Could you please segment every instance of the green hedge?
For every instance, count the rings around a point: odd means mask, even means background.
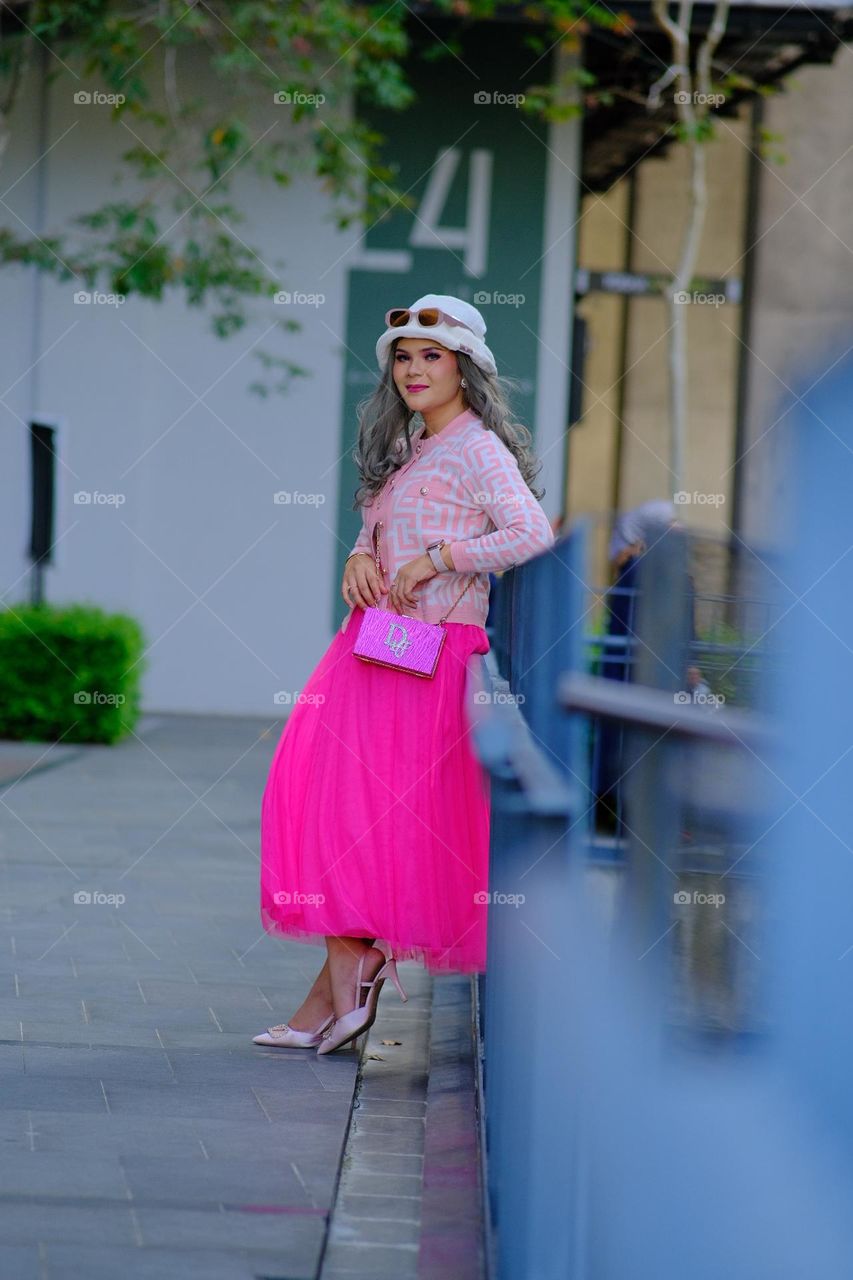
[[[94,606],[78,605],[63,606],[23,604],[0,610],[0,737],[15,740],[113,743],[128,735],[139,718],[140,676],[147,664],[142,658],[146,640],[137,620],[125,614],[109,614]]]

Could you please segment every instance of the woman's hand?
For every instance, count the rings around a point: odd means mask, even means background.
[[[391,587],[388,607],[402,614],[406,608],[416,608],[418,601],[415,591],[418,584],[435,576],[437,572],[428,554],[425,553],[415,559],[401,566]]]
[[[347,559],[344,571],[341,591],[346,604],[351,608],[358,605],[365,609],[379,603],[382,594],[389,592],[377,569],[373,556],[368,553],[359,553]]]

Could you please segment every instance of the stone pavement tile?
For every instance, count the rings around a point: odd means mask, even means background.
[[[5,945],[14,946],[14,953],[21,967],[35,970],[42,961],[50,959],[56,953],[54,962],[71,954],[72,944],[82,952],[84,949],[89,960],[104,964],[119,963],[127,958],[126,946],[128,941],[133,942],[133,936],[117,924],[111,925],[108,932],[103,928],[92,930],[81,926],[79,920],[65,912],[37,927],[22,932],[18,927],[5,938]]]
[[[306,1157],[323,1162],[337,1171],[337,1160],[343,1144],[343,1135],[340,1115],[322,1117],[304,1113],[299,1118],[288,1122],[270,1123],[264,1120],[252,1125],[242,1122],[201,1120],[194,1122],[194,1133],[210,1158],[248,1158],[255,1156],[262,1159],[267,1150],[285,1158],[301,1161]]]
[[[0,1024],[10,1018],[17,1025],[19,1020],[41,1019],[56,1024],[85,1025],[85,1019],[80,999],[70,996],[66,998],[47,998],[41,997],[21,998],[7,997],[0,999]]]
[[[449,1272],[463,1280],[480,1280],[485,1271],[483,1193],[481,1184],[474,1031],[472,1024],[472,981],[458,975],[436,984],[434,992],[423,1188],[419,1280],[442,1280]]]
[[[24,1046],[20,1040],[10,1043],[0,1043],[0,1079],[4,1079],[21,1074],[24,1069]]]
[[[397,1244],[417,1246],[419,1242],[420,1228],[420,1220],[416,1215],[409,1219],[399,1218],[388,1220],[381,1218],[370,1218],[359,1215],[352,1217],[342,1213],[337,1219],[336,1259],[344,1256],[349,1236],[363,1246],[374,1244],[379,1245]]]
[[[98,1206],[65,1205],[52,1203],[47,1199],[28,1203],[0,1201],[0,1240],[6,1245],[53,1241],[88,1244],[95,1240],[101,1245],[112,1244],[135,1245],[138,1241],[138,1232],[131,1211],[126,1204],[100,1202]]]
[[[23,1021],[23,1039],[26,1044],[41,1044],[62,1047],[72,1045],[101,1046],[113,1045],[122,1047],[161,1048],[156,1032],[157,1028],[141,1026],[101,1025],[97,1027],[83,1022],[77,1025],[53,1023],[34,1016]]]
[[[140,983],[146,1003],[156,1006],[168,1005],[188,1006],[197,1003],[207,1007],[218,1002],[227,1001],[238,1007],[241,1002],[251,1012],[258,1004],[267,1009],[271,1008],[258,986],[249,979],[243,982],[232,980],[213,981],[205,980],[194,983],[188,976],[186,980],[146,979]]]
[[[336,1252],[335,1260],[323,1268],[323,1280],[351,1280],[356,1277],[362,1280],[416,1280],[418,1251],[417,1246],[404,1244],[359,1244],[352,1242]]]
[[[331,1094],[338,1093],[345,1093],[350,1099],[352,1094],[352,1083],[343,1076],[326,1074],[324,1068],[319,1068],[317,1072],[319,1079],[319,1083],[322,1090]]]
[[[0,1197],[23,1197],[70,1196],[117,1200],[126,1204],[128,1196],[120,1159],[88,1153],[84,1161],[78,1152],[35,1151],[0,1153]]]
[[[186,1156],[195,1159],[265,1159],[268,1151],[281,1160],[297,1161],[308,1170],[327,1167],[336,1174],[343,1138],[341,1115],[315,1118],[303,1115],[298,1121],[270,1124],[259,1110],[257,1121],[226,1119],[193,1119],[145,1114],[83,1114],[5,1109],[0,1112],[0,1151],[75,1152],[81,1160],[103,1156]]]
[[[357,1110],[353,1115],[352,1128],[353,1134],[370,1140],[368,1145],[375,1149],[383,1146],[391,1150],[402,1151],[419,1150],[423,1141],[424,1121],[423,1117],[397,1116],[373,1113],[361,1116]]]
[[[44,1280],[44,1272],[41,1267],[38,1248],[34,1245],[10,1245],[0,1244],[0,1275],[5,1280]]]
[[[203,1032],[183,1029],[179,1026],[163,1026],[157,1023],[156,1029],[159,1033],[159,1040],[167,1050],[171,1047],[197,1050],[229,1052],[246,1049],[247,1041],[251,1044],[251,1037],[258,1032],[253,1023],[241,1034],[216,1032],[215,1036],[209,1031]],[[263,1029],[263,1019],[261,1019],[257,1029]]]
[[[208,1051],[166,1045],[164,1050],[179,1082],[194,1081],[205,1084],[237,1082],[254,1084],[261,1088],[287,1089],[303,1085],[324,1092],[322,1082],[318,1080],[311,1066],[309,1050],[270,1050],[266,1052],[250,1045],[237,1050],[224,1050],[212,1039]]]
[[[331,1206],[337,1190],[338,1176],[337,1164],[340,1160],[343,1150],[342,1140],[334,1154],[335,1159],[334,1166],[330,1159],[320,1153],[308,1152],[296,1154],[292,1161],[292,1165],[312,1202],[318,1205]]]
[[[106,1080],[117,1077],[122,1080],[170,1081],[173,1077],[166,1055],[159,1047],[142,1049],[124,1046],[64,1047],[27,1044],[22,1049],[27,1076],[31,1077],[63,1075]]]
[[[3,976],[4,984],[8,978],[10,985],[10,989],[3,988],[0,992],[0,999],[15,995],[14,975],[18,975],[20,988],[28,975],[36,979],[44,979],[47,983],[53,977],[75,977],[73,958],[64,944],[72,935],[68,933],[65,940],[39,959],[31,958],[26,959],[11,948],[9,938],[0,932],[0,972]],[[16,906],[4,901],[4,906],[11,912],[30,909],[28,903]],[[38,990],[30,994],[41,994]],[[49,989],[45,994],[50,994]]]
[[[218,1033],[214,1033],[206,1050],[167,1044],[164,1035],[163,1052],[171,1066],[178,1084],[196,1083],[201,1086],[236,1084],[264,1087],[270,1085],[286,1088],[293,1082],[313,1085],[312,1074],[304,1061],[294,1055],[285,1061],[269,1066],[260,1062],[244,1043],[240,1048],[226,1048]]]
[[[391,1196],[416,1197],[420,1196],[421,1180],[421,1171],[393,1174],[376,1172],[361,1168],[359,1159],[359,1169],[347,1190],[354,1190],[363,1195],[376,1196]]]
[[[190,956],[186,948],[181,946],[181,967],[174,969],[175,978],[182,981],[185,977],[199,987],[224,985],[235,983],[246,986],[247,990],[257,990],[265,1007],[262,990],[254,974],[239,964],[235,957],[228,953],[215,963],[212,956]],[[304,983],[298,983],[294,989],[300,991],[303,996],[306,988]],[[141,977],[142,983],[155,980],[149,975],[148,979]]]
[[[309,1273],[288,1266],[286,1252],[253,1250],[164,1249],[153,1247],[123,1248],[51,1244],[45,1248],[45,1271],[32,1274],[32,1280],[257,1280],[260,1276],[274,1280],[304,1280]],[[1,1270],[4,1280],[31,1280],[30,1274],[25,1272],[19,1277]]]
[[[322,1280],[339,1275],[416,1277],[417,1268],[422,1166],[418,1160],[405,1162],[405,1167],[390,1168],[388,1163],[377,1163],[377,1151],[391,1159],[399,1152],[406,1156],[422,1154],[429,1037],[425,1013],[429,1007],[432,978],[419,967],[402,979],[411,997],[403,1006],[394,1000],[382,1002],[381,1014],[368,1034],[335,1205],[321,1273]]]
[[[259,1103],[271,1121],[303,1118],[309,1109],[312,1116],[330,1117],[335,1116],[345,1118],[349,1116],[350,1104],[350,1096],[344,1091],[325,1091],[318,1085],[305,1090],[297,1096],[291,1086],[286,1090],[280,1087],[274,1089],[269,1086],[255,1090]]]
[[[156,1201],[166,1207],[171,1200],[186,1205],[195,1202],[208,1205],[228,1203],[234,1205],[310,1207],[329,1207],[315,1205],[289,1162],[271,1150],[267,1159],[207,1159],[200,1164],[193,1158],[125,1156],[121,1161],[125,1178],[133,1199],[147,1202]]]
[[[175,1250],[146,1247],[125,1248],[50,1244],[44,1249],[45,1269],[40,1273],[32,1272],[32,1280],[257,1280],[258,1276],[283,1277],[288,1273],[280,1269],[280,1254],[259,1251]],[[19,1276],[2,1271],[2,1252],[0,1252],[0,1272],[6,1280],[19,1280]],[[31,1280],[27,1273],[22,1273],[20,1280]]]
[[[413,1101],[422,1100],[425,1094],[428,1077],[426,1073],[417,1072],[395,1071],[394,1076],[382,1080],[381,1097],[390,1104],[408,1100]],[[386,1061],[387,1050],[379,1044],[376,1051]]]
[[[60,952],[64,944],[60,944],[39,961],[16,958],[16,962],[5,966],[13,975],[17,971],[21,995],[51,994],[43,988],[54,976],[63,980],[69,977],[81,984],[91,984],[95,988],[102,983],[118,986],[117,994],[112,998],[141,1000],[137,981],[144,978],[147,968],[142,960],[131,960],[126,954],[112,961],[107,969],[98,959],[90,959],[85,951]],[[148,956],[151,965],[161,975],[164,963]],[[36,989],[25,992],[25,985],[31,981]],[[77,934],[69,933],[65,941],[73,941]],[[5,968],[0,957],[0,969]]]
[[[71,1000],[90,999],[98,997],[122,1001],[138,1001],[140,997],[136,979],[129,975],[121,976],[101,971],[88,976],[74,975],[67,966],[51,974],[45,973],[42,966],[20,966],[16,971],[4,977],[0,990],[3,996],[15,994],[15,976],[20,997],[28,999],[51,997],[60,998],[67,997]],[[7,992],[5,984],[8,980],[12,990]]]
[[[181,1116],[185,1118],[226,1115],[232,1118],[254,1120],[264,1111],[251,1089],[240,1085],[209,1087],[199,1090],[187,1085],[172,1084],[162,1087],[155,1085],[111,1080],[105,1089],[109,1111],[116,1114],[148,1114],[158,1116]],[[102,1107],[105,1100],[101,1094]]]
[[[62,1075],[30,1077],[24,1075],[8,1078],[3,1081],[2,1095],[4,1108],[21,1109],[102,1113],[107,1110],[104,1095],[99,1081],[86,1078],[67,1077]]]
[[[156,1007],[139,1001],[135,1003],[95,999],[84,1002],[89,1024],[96,1026],[101,1024],[129,1026],[139,1025],[162,1028],[175,1027],[208,1032],[215,1023],[209,1009],[196,1006],[184,1007]]]
[[[231,1054],[231,1062],[224,1064],[221,1080],[222,1084],[232,1080],[249,1084],[265,1097],[268,1090],[276,1101],[287,1101],[289,1095],[296,1093],[311,1093],[316,1095],[316,1114],[321,1115],[328,1111],[337,1112],[342,1103],[348,1104],[350,1095],[343,1099],[341,1090],[327,1090],[318,1078],[305,1051],[301,1051],[301,1057],[288,1056],[285,1051],[274,1058],[264,1053]],[[204,1079],[205,1063],[196,1064],[200,1079]],[[217,1083],[219,1078],[211,1075],[211,1083]],[[211,1063],[209,1069],[213,1072],[219,1069]],[[184,1079],[190,1072],[185,1068]]]
[[[366,1272],[358,1263],[348,1269],[331,1265],[323,1267],[323,1280],[417,1280],[417,1256],[401,1266],[395,1258],[386,1259],[384,1263],[386,1270],[377,1269],[374,1262]]]
[[[370,1220],[375,1218],[409,1220],[419,1214],[420,1196],[404,1195],[378,1195],[353,1191],[342,1193],[336,1202],[335,1211],[340,1210],[347,1218],[363,1217]]]
[[[28,1151],[33,1149],[33,1141],[27,1134],[32,1113],[25,1110],[19,1111],[10,1111],[3,1109],[0,1113],[0,1152],[7,1153]]]
[[[6,916],[0,923],[0,1046],[5,1110],[0,1115],[0,1187],[18,1162],[27,1175],[14,1203],[0,1200],[0,1241],[37,1250],[38,1280],[98,1280],[116,1277],[178,1280],[316,1276],[348,1123],[359,1058],[318,1061],[313,1053],[280,1054],[251,1045],[251,1035],[291,1015],[325,959],[325,949],[265,935],[257,913],[257,853],[259,797],[278,733],[254,751],[259,724],[231,718],[163,717],[157,737],[99,750],[15,786],[13,804],[35,835],[2,810]],[[122,908],[72,901],[78,890],[125,893]],[[45,846],[56,848],[78,875],[70,876]],[[195,810],[182,778],[207,800]],[[136,1200],[118,1201],[128,1178]],[[77,1168],[90,1180],[74,1183]]]
[[[325,1211],[312,1209],[276,1212],[245,1212],[230,1210],[178,1209],[148,1209],[141,1207],[134,1211],[143,1245],[188,1249],[217,1247],[247,1249],[281,1249],[282,1261],[293,1264],[293,1276],[311,1276],[316,1268],[316,1258],[325,1235]]]
[[[415,1153],[399,1153],[378,1149],[376,1150],[360,1150],[359,1159],[361,1167],[367,1172],[381,1173],[386,1175],[415,1173],[420,1176],[422,1172],[423,1155]]]
[[[112,1116],[104,1110],[102,1114],[84,1114],[31,1110],[4,1110],[0,1114],[0,1149],[31,1150],[38,1152],[75,1154],[80,1161],[102,1157],[116,1157],[127,1154],[197,1155],[200,1160],[206,1157],[195,1128],[197,1122],[147,1116]],[[258,1124],[266,1132],[270,1127],[262,1118]]]
[[[427,1103],[422,1099],[409,1099],[377,1094],[371,1091],[369,1097],[362,1091],[358,1101],[358,1111],[360,1116],[372,1116],[413,1117],[423,1120]]]

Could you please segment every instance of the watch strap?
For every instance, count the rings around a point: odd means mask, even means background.
[[[435,568],[438,573],[443,573],[450,572],[441,554],[441,547],[446,544],[442,543],[429,546],[427,549],[428,554]]]

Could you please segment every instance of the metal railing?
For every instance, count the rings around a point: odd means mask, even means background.
[[[604,595],[588,587],[586,532],[579,528],[543,556],[503,577],[495,590],[491,642],[471,704],[476,743],[492,782],[492,845],[487,970],[478,983],[485,1190],[492,1280],[711,1280],[853,1275],[853,1245],[823,1135],[808,1127],[810,1105],[801,1093],[794,1123],[786,1091],[787,1079],[820,1077],[825,1096],[833,1092],[831,1072],[806,1060],[807,995],[791,957],[814,975],[817,965],[804,946],[819,940],[819,924],[799,908],[802,876],[784,819],[797,804],[824,723],[802,694],[814,673],[802,665],[806,652],[780,625],[790,611],[777,569],[742,548],[734,555],[673,529],[643,557],[630,632],[608,647],[594,621]],[[603,859],[595,755],[604,725],[619,729],[619,801],[615,856]],[[782,689],[794,691],[808,735],[769,710]],[[621,652],[632,678],[616,681],[601,671],[602,654]],[[715,701],[695,699],[684,683],[695,665]],[[802,591],[821,560],[819,538],[798,578]],[[716,587],[706,565],[719,556],[725,585]],[[834,1032],[845,1053],[853,1038],[834,1016]],[[799,609],[816,652],[820,625]],[[809,1226],[804,1239],[788,1228],[800,1212]],[[801,773],[782,750],[782,726]],[[853,880],[850,849],[843,880]],[[785,983],[796,985],[795,1013]],[[787,1216],[779,1238],[777,1205]],[[810,1248],[823,1262],[809,1267]]]

